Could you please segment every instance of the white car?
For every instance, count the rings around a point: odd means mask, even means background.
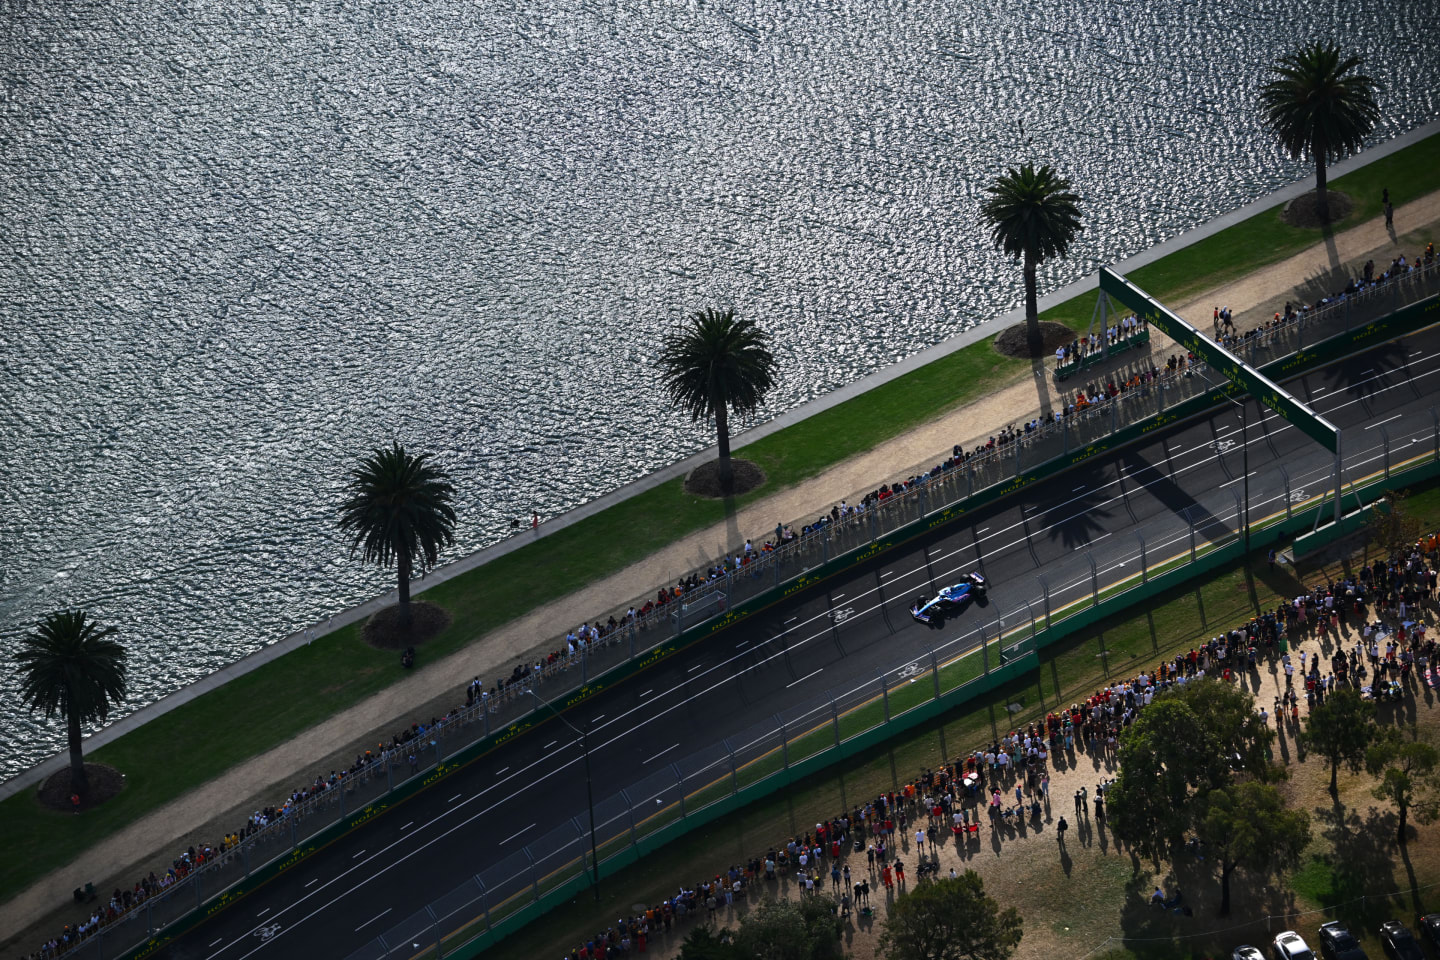
[[[1293,931],[1284,931],[1273,939],[1273,949],[1275,960],[1314,960],[1314,954],[1300,935]]]
[[[1244,945],[1236,947],[1232,953],[1232,960],[1265,960],[1263,952],[1258,948],[1251,945]]]

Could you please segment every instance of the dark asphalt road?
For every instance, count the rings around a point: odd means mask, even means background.
[[[893,551],[709,638],[566,715],[577,725],[590,720],[597,800],[628,784],[637,804],[675,797],[668,765],[726,738],[743,745],[747,732],[800,701],[853,690],[945,646],[950,654],[975,642],[977,628],[1023,617],[1026,601],[1040,612],[1043,574],[1055,607],[1089,593],[1092,557],[1101,588],[1137,567],[1142,533],[1151,564],[1189,549],[1189,516],[1205,539],[1235,530],[1242,457],[1238,411],[1226,409],[1029,488],[923,542]],[[578,737],[553,719],[339,840],[192,930],[155,956],[236,960],[259,955],[345,957],[404,918],[573,817],[582,834],[586,810]],[[1433,442],[1432,397],[1440,380],[1440,331],[1430,330],[1293,381],[1288,388],[1344,430],[1347,475],[1360,476],[1383,466],[1382,434],[1388,432],[1396,462]],[[1249,406],[1250,501],[1254,520],[1285,508],[1284,466],[1296,495],[1316,495],[1329,486],[1332,456],[1266,409]],[[967,608],[936,629],[912,621],[908,604],[980,566],[991,580],[989,603]]]

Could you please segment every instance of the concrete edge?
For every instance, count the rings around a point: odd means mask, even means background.
[[[103,746],[158,717],[337,628],[348,626],[395,602],[396,591],[387,592],[283,638],[85,737],[87,751]],[[1024,317],[1023,307],[1017,307],[842,387],[781,414],[732,438],[736,450],[910,373],[930,363],[991,336]],[[549,533],[562,530],[610,507],[684,475],[711,458],[710,447],[544,522],[537,531],[518,534],[430,572],[416,586],[416,594],[504,556]],[[1145,266],[1309,191],[1309,176],[1118,262],[1112,268],[1123,274]],[[1329,174],[1336,179],[1440,132],[1439,118],[1329,166]],[[68,753],[61,752],[0,784],[0,801],[29,788],[68,764]],[[1086,292],[1098,290],[1098,270],[1039,298],[1041,312]]]

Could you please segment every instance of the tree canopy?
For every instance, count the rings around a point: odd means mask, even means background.
[[[708,926],[698,928],[690,933],[681,945],[679,960],[829,960],[840,957],[842,928],[838,918],[836,901],[828,895],[803,896],[797,900],[763,900],[744,917],[735,931],[718,933]]]
[[[1397,838],[1400,845],[1406,844],[1408,815],[1412,812],[1421,823],[1430,823],[1440,817],[1440,752],[1430,742],[1423,740],[1406,740],[1396,730],[1389,730],[1367,751],[1366,769],[1379,780],[1371,792],[1377,799],[1389,801],[1396,807],[1398,818]]]
[[[1379,735],[1375,720],[1375,704],[1361,697],[1359,692],[1352,688],[1339,688],[1327,696],[1323,703],[1312,704],[1300,738],[1306,748],[1319,754],[1329,766],[1331,774],[1330,792],[1338,794],[1338,769],[1344,764],[1353,773],[1359,773],[1364,767],[1367,751]]]
[[[695,423],[714,417],[717,431],[720,485],[725,494],[734,490],[730,448],[729,414],[746,415],[757,411],[774,384],[776,361],[769,348],[770,336],[749,319],[736,319],[733,310],[706,310],[694,313],[679,332],[666,337],[659,356],[661,380],[671,405],[688,413]]]
[[[1272,69],[1272,80],[1262,87],[1259,98],[1265,121],[1284,149],[1295,160],[1309,155],[1315,164],[1317,184],[1317,210],[1323,223],[1329,219],[1326,191],[1326,164],[1360,148],[1381,114],[1375,98],[1379,85],[1371,78],[1357,71],[1362,61],[1358,56],[1343,56],[1338,45],[1315,42],[1283,57]]]
[[[1204,814],[1204,797],[1232,784],[1239,774],[1262,782],[1274,776],[1268,757],[1268,748],[1273,735],[1256,714],[1253,698],[1247,691],[1213,678],[1174,686],[1156,696],[1122,736],[1119,745],[1119,773],[1108,794],[1111,827],[1119,838],[1152,856],[1166,856],[1182,842]]]
[[[1023,935],[1022,920],[1015,907],[1003,908],[985,893],[982,879],[974,870],[966,870],[961,876],[918,885],[894,903],[884,924],[880,940],[880,949],[886,960],[1007,960],[1018,945]]]
[[[1028,350],[1031,356],[1040,356],[1043,350],[1038,322],[1037,266],[1046,259],[1065,256],[1075,236],[1083,229],[1079,208],[1082,198],[1072,191],[1070,182],[1049,165],[1026,164],[1008,170],[986,187],[988,195],[981,207],[982,218],[989,225],[993,246],[1023,263]]]
[[[82,724],[107,720],[111,705],[125,699],[127,687],[126,672],[127,651],[114,637],[118,628],[111,626],[102,627],[82,610],[54,612],[43,620],[34,632],[23,638],[16,657],[21,679],[20,695],[31,710],[41,711],[47,719],[57,714],[66,718],[72,792],[87,798],[89,786],[83,763]]]
[[[391,447],[373,450],[349,475],[338,523],[340,530],[352,537],[351,553],[359,552],[365,562],[387,567],[396,566],[399,600],[402,616],[408,619],[410,596],[409,584],[413,575],[437,563],[440,550],[452,543],[456,516],[453,506],[454,488],[445,472],[433,463],[429,454],[410,455],[397,440]]]
[[[1289,810],[1278,790],[1272,785],[1251,780],[1211,791],[1204,799],[1204,813],[1198,824],[1198,835],[1219,861],[1222,887],[1221,916],[1230,913],[1230,876],[1240,866],[1265,878],[1297,867],[1311,834],[1309,815],[1304,810]]]

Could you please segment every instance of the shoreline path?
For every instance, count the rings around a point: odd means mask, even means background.
[[[962,406],[797,485],[747,507],[731,520],[692,534],[645,559],[500,628],[478,643],[418,670],[409,677],[153,811],[87,850],[76,862],[53,870],[0,908],[0,930],[10,931],[3,943],[23,947],[50,937],[70,919],[71,890],[88,880],[101,890],[131,886],[137,876],[167,867],[174,850],[228,833],[252,811],[329,769],[417,717],[445,713],[462,696],[465,677],[498,675],[536,646],[537,638],[554,637],[625,598],[649,594],[679,571],[709,562],[744,543],[742,531],[765,532],[779,519],[816,515],[829,505],[884,482],[913,465],[945,455],[956,442],[968,448],[1011,423],[1019,423],[1057,398],[1048,377],[1027,376],[975,403]],[[1379,216],[1293,256],[1181,303],[1176,311],[1202,330],[1209,330],[1213,306],[1226,305],[1250,323],[1279,309],[1323,278],[1359,270],[1358,265],[1373,257],[1380,270],[1401,253],[1412,258],[1418,249],[1414,233],[1440,225],[1440,191],[1396,209],[1395,222],[1407,232],[1393,235]],[[1153,330],[1150,351],[1159,366],[1174,348],[1167,338]]]

